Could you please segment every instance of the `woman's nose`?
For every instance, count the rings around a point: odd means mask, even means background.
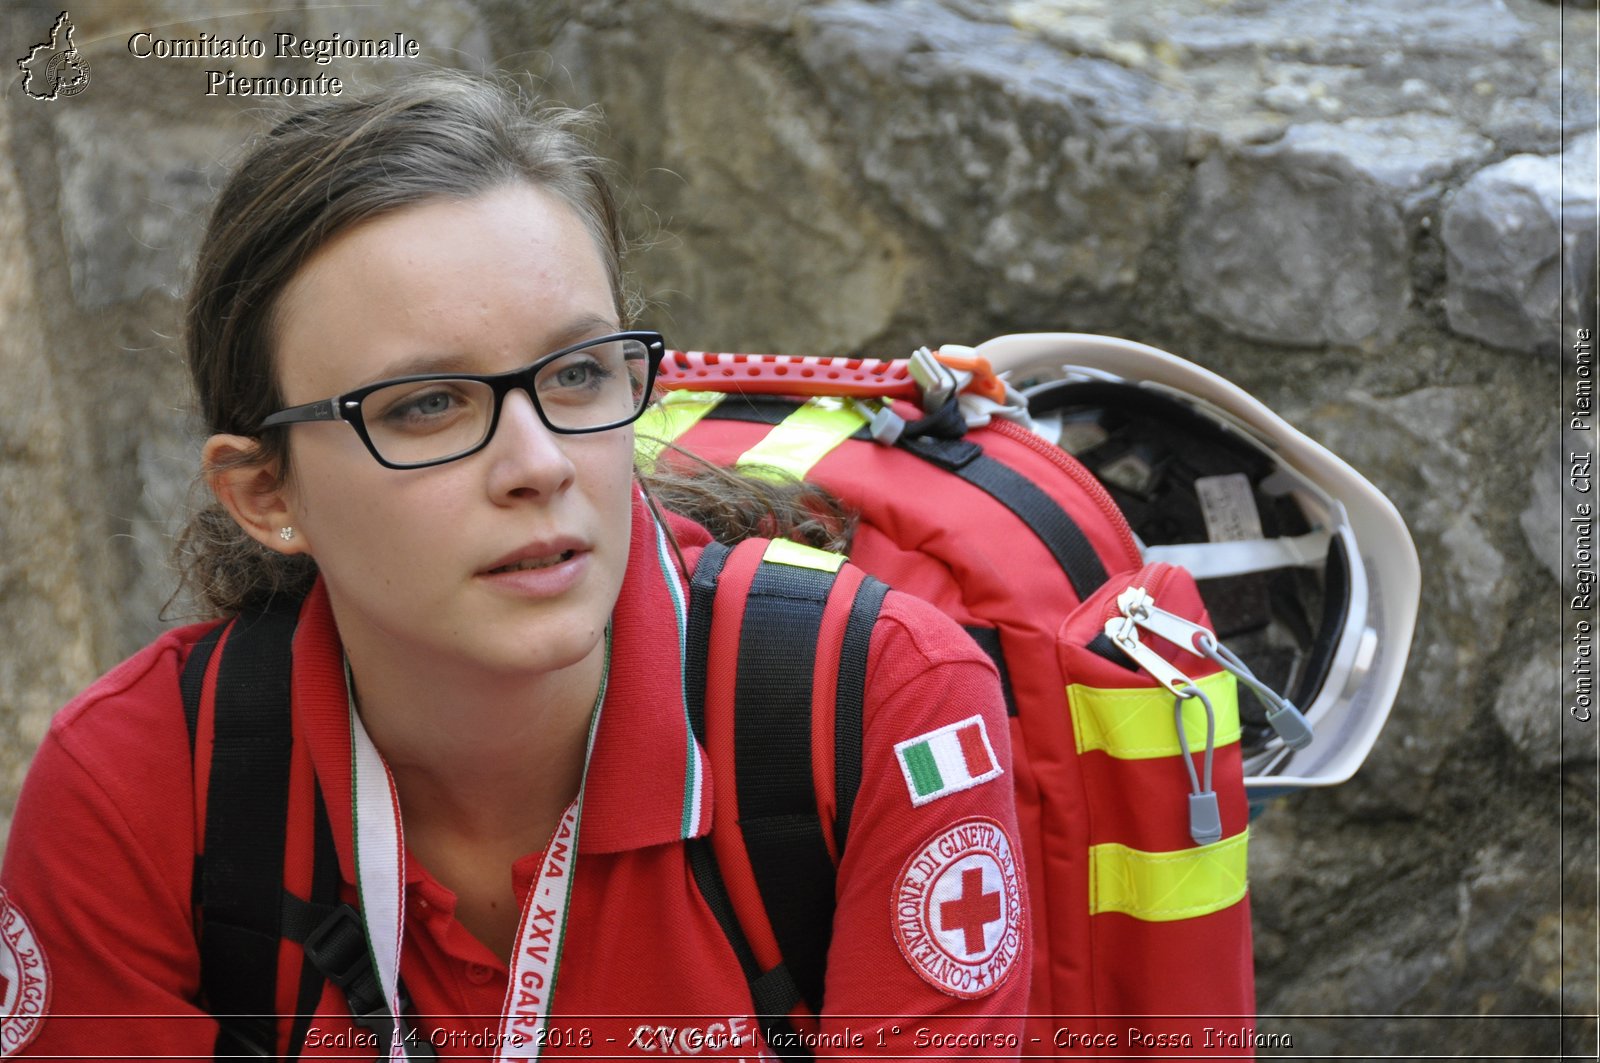
[[[514,389],[505,396],[498,424],[486,450],[490,459],[490,491],[498,499],[507,500],[532,496],[552,497],[571,484],[576,471],[564,448],[560,436],[549,429],[540,417],[529,394],[524,389]]]

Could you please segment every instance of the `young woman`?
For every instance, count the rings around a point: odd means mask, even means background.
[[[222,618],[294,599],[291,769],[284,886],[308,890],[316,796],[324,801],[344,899],[356,908],[388,1011],[404,982],[406,1024],[444,1056],[763,1054],[755,1001],[728,938],[698,887],[685,854],[727,796],[686,723],[678,599],[709,534],[686,518],[653,515],[634,466],[632,423],[647,402],[661,339],[629,328],[617,218],[599,167],[564,112],[534,112],[496,85],[432,76],[370,99],[324,103],[286,119],[241,163],[223,191],[202,244],[188,317],[188,356],[209,430],[202,470],[216,501],[189,529],[190,577]],[[34,762],[13,822],[0,893],[0,1047],[6,1055],[210,1057],[220,1042],[202,987],[195,870],[206,827],[208,724],[203,713],[192,752],[179,685],[187,658],[215,622],[174,630],[111,672],[58,715]],[[1029,979],[1026,946],[973,982],[939,975],[913,932],[987,935],[1024,929],[1025,911],[983,878],[906,916],[904,891],[924,885],[916,862],[966,827],[982,826],[1002,848],[1015,836],[1004,709],[992,665],[948,619],[920,601],[890,592],[872,637],[864,704],[863,779],[842,861],[817,1047],[825,1054],[892,1054],[1018,1031]],[[297,1025],[299,945],[283,941],[271,1052],[367,1059],[388,1053],[331,982]],[[919,799],[902,773],[895,745],[974,720],[1002,775],[934,799]]]

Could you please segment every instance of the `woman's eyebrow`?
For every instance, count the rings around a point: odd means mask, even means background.
[[[405,358],[390,364],[357,386],[365,386],[387,380],[410,376],[443,373],[475,374],[479,369],[468,356],[457,353],[447,354],[421,354]],[[544,355],[590,338],[620,330],[615,320],[599,315],[584,315],[557,332],[550,334],[539,350],[528,358],[529,363]]]
[[[551,334],[541,354],[552,352],[587,339],[621,330],[615,319],[597,314],[585,314],[575,320],[563,329]]]
[[[409,357],[387,365],[357,386],[364,386],[388,380],[411,376],[438,373],[473,373],[476,368],[467,356],[460,354],[422,354]]]

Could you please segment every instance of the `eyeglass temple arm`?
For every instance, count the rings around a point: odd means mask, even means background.
[[[267,417],[261,424],[262,428],[291,423],[314,421],[343,420],[339,413],[336,399],[327,399],[282,410]]]

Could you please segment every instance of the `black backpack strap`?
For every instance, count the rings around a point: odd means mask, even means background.
[[[339,902],[340,872],[331,826],[320,785],[314,791],[312,889],[304,900],[282,886],[292,739],[290,696],[293,633],[298,619],[298,606],[288,603],[220,625],[196,642],[179,680],[191,750],[195,741],[209,662],[225,629],[229,633],[216,674],[213,702],[213,745],[208,791],[204,857],[197,861],[194,890],[201,916],[201,996],[220,1023],[214,1052],[219,1059],[243,1055],[277,1057],[277,962],[280,938],[301,944],[308,962],[302,964],[286,1059],[297,1060],[326,979],[340,986],[359,1025],[380,1029],[380,1043],[388,1044],[389,1018],[376,983],[358,914]],[[430,1060],[437,1056],[426,1040],[403,1028],[408,1058]],[[359,955],[352,959],[351,940],[359,942]]]
[[[704,838],[689,844],[689,861],[698,885],[741,961],[769,1046],[788,1058],[807,1058],[785,1017],[800,1000],[820,1013],[833,918],[836,870],[825,841],[811,769],[813,674],[824,611],[835,586],[835,572],[764,561],[757,569],[746,598],[738,660],[734,713],[735,780],[744,848],[783,961],[771,970],[760,970],[716,866],[713,848]],[[861,739],[866,670],[871,634],[887,588],[868,576],[855,591],[843,638],[835,703],[835,839],[842,852],[861,775]],[[691,582],[685,670],[691,722],[699,739],[705,740],[705,670],[709,654],[712,605],[728,549],[715,545],[704,553]]]
[[[205,675],[216,646],[227,625],[217,624],[192,646],[180,678],[180,689],[191,752],[195,743]]]
[[[216,1055],[277,1055],[276,971],[282,924],[283,869],[292,740],[289,718],[292,637],[298,615],[286,607],[240,617],[231,625],[216,677],[213,714],[214,739],[208,788],[204,855],[199,877],[202,989],[208,1009],[220,1018]]]
[[[709,659],[714,600],[723,567],[731,549],[719,543],[713,542],[706,545],[691,576],[686,632],[686,642],[684,666],[686,707],[691,727],[697,740],[704,744],[706,740],[705,704],[707,667]]]
[[[1104,565],[1080,527],[1058,503],[1026,477],[996,459],[988,457],[978,445],[965,440],[948,440],[924,436],[900,439],[899,446],[952,473],[993,497],[1027,525],[1053,556],[1082,601],[1108,580]]]
[[[769,970],[763,971],[745,932],[722,875],[709,835],[687,841],[686,856],[697,887],[733,950],[750,989],[755,1015],[768,1046],[795,1045],[798,1040],[787,1016],[802,999],[786,964],[781,962]],[[706,745],[706,674],[710,651],[714,602],[724,564],[732,550],[716,542],[705,547],[691,577],[686,636],[685,685],[688,716],[697,740]],[[778,1051],[787,1058],[809,1058],[808,1052]]]
[[[855,800],[861,782],[864,699],[870,641],[888,586],[869,575],[860,583],[853,600],[841,650],[835,708],[835,794],[837,811],[834,832],[838,853],[844,852]]]
[[[734,747],[739,816],[746,850],[780,950],[803,998],[815,1013],[821,1010],[827,951],[835,901],[835,869],[821,826],[811,765],[813,678],[819,633],[834,579],[833,572],[764,562],[757,568],[746,603],[738,656],[734,717]]]
[[[999,676],[1002,693],[1008,717],[1018,717],[1019,711],[1012,685],[999,631],[992,627],[962,625],[963,629],[984,652],[995,666]]]
[[[309,901],[303,901],[285,889],[282,921],[286,937],[304,946],[307,938],[332,915],[339,902],[340,875],[337,854],[322,791],[319,783],[315,788],[313,843],[312,887]],[[290,1060],[297,1059],[322,993],[326,977],[312,962],[302,963],[299,991],[289,1039]]]
[[[756,1016],[768,1045],[793,1043],[795,1039],[786,1015],[802,1000],[785,963],[763,972],[747,938],[723,878],[708,835],[686,842],[686,856],[696,885],[731,946],[749,986]],[[685,677],[686,706],[692,730],[700,743],[707,743],[705,699],[714,601],[724,565],[731,549],[715,542],[706,545],[691,577],[686,636]]]

